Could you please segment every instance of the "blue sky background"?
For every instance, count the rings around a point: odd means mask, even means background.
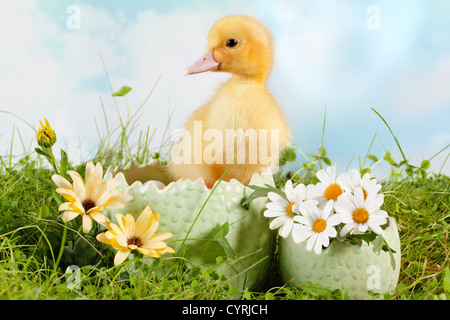
[[[324,141],[330,157],[343,171],[354,156],[351,167],[357,167],[357,157],[365,155],[374,135],[379,136],[370,152],[381,158],[384,154],[383,147],[392,151],[394,158],[400,161],[400,154],[388,130],[371,108],[376,109],[388,122],[407,156],[416,166],[450,144],[450,2],[445,0],[423,1],[413,0],[386,1],[376,0],[262,1],[240,0],[218,1],[131,1],[1,0],[0,5],[0,95],[0,109],[16,114],[0,113],[0,153],[8,153],[14,128],[14,152],[19,155],[22,149],[21,138],[25,147],[34,146],[34,133],[18,116],[37,128],[39,119],[48,118],[58,135],[58,146],[67,149],[73,160],[87,160],[95,153],[99,141],[95,121],[104,129],[101,99],[112,125],[118,125],[117,111],[100,57],[101,51],[114,91],[126,84],[134,89],[128,96],[132,109],[141,104],[159,77],[160,81],[145,107],[140,129],[157,128],[154,145],[158,146],[169,112],[173,111],[171,130],[179,129],[188,115],[208,99],[215,87],[229,76],[225,74],[209,73],[185,77],[185,69],[203,53],[209,29],[215,21],[228,14],[250,14],[262,20],[272,32],[275,40],[276,60],[268,85],[289,119],[295,141],[304,152],[315,152],[320,143],[325,106],[327,118]],[[66,24],[71,15],[66,9],[74,4],[80,8],[80,29],[70,29]],[[367,9],[374,5],[380,12],[379,29],[369,29],[366,22],[373,16]],[[431,161],[433,170],[439,171],[449,152],[450,148]],[[122,100],[116,100],[123,116],[126,108]],[[442,171],[450,175],[450,164],[446,163]]]

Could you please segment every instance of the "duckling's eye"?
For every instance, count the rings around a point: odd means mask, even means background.
[[[229,47],[234,47],[239,43],[234,39],[229,39],[227,42],[226,46]]]

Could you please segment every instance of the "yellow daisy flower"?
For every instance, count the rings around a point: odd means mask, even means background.
[[[102,166],[99,162],[95,165],[91,162],[87,162],[85,172],[85,182],[78,172],[74,171],[67,171],[73,181],[73,185],[63,177],[56,174],[52,176],[52,179],[59,188],[55,190],[68,201],[59,206],[59,210],[64,212],[62,215],[62,221],[67,222],[81,215],[83,216],[82,225],[84,233],[89,233],[92,227],[93,220],[107,228],[110,220],[100,212],[106,209],[122,209],[125,207],[124,203],[133,199],[131,196],[124,194],[119,190],[114,189],[121,183],[115,178],[105,181],[103,179],[103,170]]]
[[[118,250],[114,259],[114,264],[118,265],[124,261],[133,249],[149,257],[158,258],[165,253],[174,253],[174,250],[162,241],[174,236],[169,233],[155,233],[159,224],[159,213],[152,213],[151,207],[147,206],[139,216],[136,221],[132,215],[128,213],[126,217],[119,213],[116,214],[117,225],[113,223],[109,223],[108,231],[97,235],[97,240],[101,242],[109,245]]]

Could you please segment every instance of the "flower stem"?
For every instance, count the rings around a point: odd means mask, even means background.
[[[48,148],[46,148],[50,156],[50,163],[52,166],[56,174],[60,174],[59,173],[56,163],[54,155],[52,149],[52,147]]]
[[[58,268],[60,260],[61,260],[63,254],[66,237],[67,233],[67,229],[65,225],[64,227],[61,241],[60,248],[58,255],[57,260],[55,264],[55,271]]]
[[[127,119],[126,123],[128,127],[128,125],[130,116],[130,107],[127,99],[126,98],[125,94],[123,97],[126,103],[127,107]]]

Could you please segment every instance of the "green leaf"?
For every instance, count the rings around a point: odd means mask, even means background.
[[[215,240],[220,244],[224,251],[227,257],[232,259],[236,258],[236,255],[233,249],[229,243],[226,237],[229,231],[229,225],[228,221],[222,225],[213,229],[212,235],[214,240]]]
[[[216,240],[222,247],[227,257],[231,259],[235,259],[236,257],[235,251],[232,248],[227,239],[228,238],[224,238]]]
[[[445,291],[449,294],[450,294],[450,270],[448,267],[445,271],[443,281],[443,287]]]
[[[43,149],[36,147],[35,150],[38,154],[42,155],[47,158],[48,161],[49,159],[50,163],[52,158],[51,156],[48,152]]]
[[[124,86],[120,88],[119,91],[113,93],[112,95],[113,97],[118,96],[124,96],[129,93],[132,89],[133,88],[126,86]]]
[[[319,150],[319,157],[323,158],[324,157],[327,155],[327,151],[325,147],[320,147]]]
[[[420,187],[416,188],[410,193],[411,197],[417,200],[422,201],[428,198],[427,192],[424,188]]]
[[[377,236],[372,242],[373,246],[373,252],[377,253],[381,251],[383,249],[384,245],[384,238],[380,235],[381,236]]]
[[[385,156],[384,155],[383,160],[384,160],[388,162],[392,165],[396,164],[395,163],[395,162],[392,158],[391,153],[390,151],[386,151]]]
[[[393,254],[395,251],[389,247],[387,243],[384,238],[380,235],[370,232],[352,234],[348,234],[344,237],[340,236],[340,229],[341,228],[337,227],[338,234],[337,235],[336,240],[353,245],[362,245],[362,240],[368,244],[372,243],[373,247],[373,252],[377,253],[381,251],[389,252],[391,259],[391,264],[394,270],[395,268],[395,262]]]
[[[393,253],[397,253],[392,249],[390,248],[385,240],[384,239],[384,244],[383,249],[384,251],[388,251],[390,255],[391,265],[393,270],[394,269],[395,271],[396,266],[395,259]]]
[[[224,238],[228,233],[229,231],[229,225],[228,221],[222,225],[213,229],[213,233],[212,234],[214,239],[216,240]]]
[[[421,164],[420,168],[426,170],[430,168],[430,162],[427,160],[423,160]]]
[[[374,161],[372,162],[377,162],[380,160],[375,156],[370,154],[370,155],[367,156],[368,159]]]
[[[243,294],[242,299],[245,300],[252,300],[252,298],[250,292],[249,293],[248,288],[246,288]]]
[[[354,236],[359,238],[364,241],[368,244],[369,244],[374,241],[377,237],[378,236],[374,233],[370,232],[366,232],[362,234],[355,234]]]
[[[60,167],[61,175],[65,175],[68,167],[68,160],[66,152],[62,149],[61,150],[61,156]]]
[[[263,197],[267,197],[268,193],[272,192],[276,193],[282,197],[287,200],[286,194],[281,190],[275,187],[268,184],[263,184],[266,186],[264,187],[253,185],[249,185],[248,187],[254,190],[256,190],[251,194],[250,194],[249,198],[244,201],[243,201],[241,205],[245,207],[245,206],[249,205],[250,202],[257,198]]]
[[[44,219],[49,215],[49,210],[48,206],[44,204],[40,207],[38,217]]]
[[[268,290],[265,294],[265,300],[275,300],[275,297],[273,293],[269,291]]]
[[[284,160],[288,162],[292,162],[296,160],[296,153],[294,149],[292,148],[286,148],[283,152],[283,156]]]
[[[324,163],[328,165],[329,166],[331,166],[331,162],[329,158],[328,157],[324,157],[323,159]]]
[[[75,259],[75,263],[80,266],[84,266],[94,264],[98,258],[98,254],[86,240],[80,237],[76,241],[74,247]]]
[[[223,263],[224,260],[222,256],[218,256],[217,258],[216,256],[216,264],[220,264]]]
[[[395,251],[389,247],[386,241],[382,235],[377,235],[375,239],[372,241],[373,247],[373,252],[377,253],[382,251],[380,250],[382,250],[389,253],[391,261],[391,265],[394,270],[396,265],[395,262],[395,260],[393,254]]]
[[[61,196],[53,190],[52,192],[53,198],[56,202],[58,207],[64,202],[61,200]]]

